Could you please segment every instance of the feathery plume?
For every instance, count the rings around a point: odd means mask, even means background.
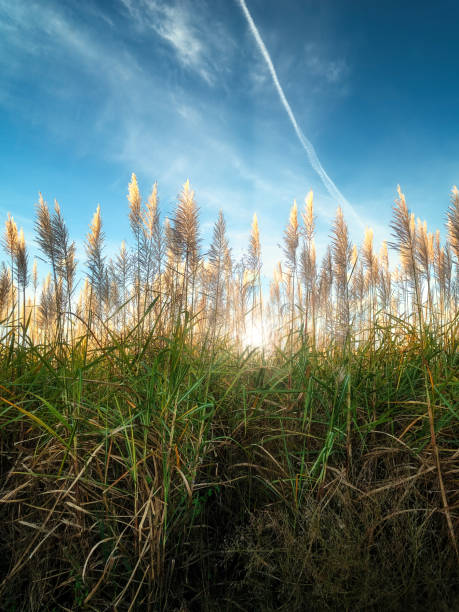
[[[197,264],[199,257],[199,245],[200,243],[198,225],[198,209],[194,197],[194,192],[190,186],[189,179],[187,179],[178,198],[178,204],[173,222],[172,235],[172,243],[176,256],[186,261],[186,267],[193,267]]]
[[[350,322],[349,295],[349,289],[348,285],[349,281],[348,275],[351,261],[352,251],[352,246],[350,242],[348,228],[344,220],[341,207],[338,207],[333,228],[332,241],[334,272],[336,282],[337,300],[337,316],[341,327],[340,332],[342,341],[348,333]]]
[[[217,221],[214,226],[213,237],[208,253],[209,261],[209,293],[213,303],[212,312],[211,316],[214,325],[213,334],[216,332],[215,326],[220,315],[223,311],[223,293],[225,285],[224,271],[227,260],[230,255],[230,250],[228,240],[226,234],[226,225],[222,210],[220,210]]]
[[[393,209],[394,218],[391,223],[392,233],[394,240],[388,244],[399,251],[401,261],[405,270],[413,281],[417,273],[416,255],[417,235],[414,214],[410,213],[407,207],[405,197],[398,185],[397,190],[399,198],[395,203]]]
[[[127,197],[130,206],[129,211],[129,217],[131,228],[136,238],[139,236],[142,223],[141,200],[137,180],[135,173],[132,173],[130,182],[128,186],[128,192]]]
[[[18,237],[16,245],[16,253],[15,253],[18,284],[21,287],[25,290],[26,286],[27,286],[29,281],[28,266],[28,255],[24,235],[23,229],[21,227]]]
[[[404,271],[407,276],[409,281],[414,288],[415,303],[418,315],[420,329],[422,328],[423,320],[421,298],[421,291],[417,258],[418,235],[415,220],[414,214],[409,212],[406,203],[405,197],[398,185],[397,189],[399,198],[395,203],[393,209],[394,218],[391,223],[392,233],[394,240],[389,245],[398,250]]]
[[[297,263],[297,251],[299,239],[298,220],[298,213],[296,200],[295,199],[293,205],[290,211],[289,222],[285,231],[284,232],[284,253],[286,257],[289,268],[293,271],[295,271]]]
[[[422,223],[420,219],[418,219],[416,233],[417,237],[416,246],[416,258],[420,271],[427,276],[429,272],[429,268],[433,261],[433,234],[427,232],[427,226],[426,222]]]
[[[10,291],[11,280],[9,272],[6,266],[3,263],[0,274],[0,316],[2,316],[4,310],[7,305]]]
[[[58,276],[65,281],[68,306],[70,311],[71,298],[75,279],[77,262],[75,258],[76,248],[75,243],[70,241],[69,233],[66,225],[58,202],[55,200],[54,214],[52,215],[51,222],[53,235],[56,246],[56,252],[57,258],[56,265]]]
[[[5,223],[5,231],[2,242],[4,248],[11,258],[14,258],[16,250],[18,237],[18,233],[17,226],[13,218],[9,212],[7,219]]]
[[[258,221],[256,212],[253,217],[251,232],[249,243],[248,256],[248,264],[250,269],[254,271],[258,272],[261,266],[261,252],[259,232]]]
[[[333,257],[335,273],[337,280],[340,285],[346,285],[348,280],[347,276],[351,261],[352,251],[352,246],[350,242],[348,228],[344,220],[341,207],[338,207],[334,224],[332,237]]]
[[[85,247],[87,258],[87,264],[89,272],[89,282],[96,296],[96,308],[102,307],[106,277],[105,270],[105,258],[103,255],[103,247],[104,237],[102,229],[102,222],[101,218],[100,205],[98,204],[91,223],[89,227]]]
[[[151,193],[146,203],[145,210],[142,214],[142,218],[144,225],[144,229],[145,233],[148,238],[152,238],[154,235],[157,228],[159,222],[158,201],[158,193],[157,182],[155,182]]]
[[[375,255],[373,249],[373,228],[366,228],[364,237],[364,241],[362,247],[362,256],[364,264],[369,275],[371,280],[373,277],[375,259]]]
[[[310,190],[305,198],[305,210],[302,216],[304,227],[303,231],[306,240],[311,241],[313,237],[315,229],[315,216],[313,210],[313,192],[314,191]]]
[[[33,262],[32,273],[32,281],[34,289],[34,291],[36,291],[38,287],[38,276],[37,265],[37,261],[35,258]]]
[[[56,269],[57,259],[57,247],[53,229],[53,225],[51,215],[47,203],[45,202],[41,193],[39,193],[39,200],[36,206],[36,216],[35,227],[37,235],[37,242],[43,253],[49,260],[53,268],[53,274],[57,275]]]
[[[358,258],[358,252],[357,247],[358,246],[354,245],[352,250],[351,259],[351,267],[354,268],[357,262]]]

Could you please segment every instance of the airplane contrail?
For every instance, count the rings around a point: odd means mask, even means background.
[[[291,122],[299,140],[306,152],[312,167],[319,176],[331,197],[338,201],[341,206],[353,215],[360,225],[363,225],[358,215],[352,206],[342,194],[328,175],[322,165],[311,142],[305,136],[298,124],[280,83],[269,53],[263,41],[256,25],[247,7],[245,0],[238,0],[241,8],[244,14],[261,53],[268,67],[279,96]]]

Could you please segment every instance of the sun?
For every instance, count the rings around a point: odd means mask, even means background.
[[[261,322],[254,322],[253,325],[249,323],[245,333],[242,337],[242,343],[244,347],[256,348],[260,348],[264,346],[265,342],[265,334]]]

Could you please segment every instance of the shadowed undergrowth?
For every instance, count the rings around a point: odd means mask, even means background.
[[[327,350],[316,352],[304,345],[292,357],[279,350],[268,358],[256,351],[239,352],[228,345],[191,347],[180,327],[167,338],[150,338],[141,345],[118,340],[115,335],[101,348],[90,344],[86,335],[70,346],[1,343],[1,452],[1,602],[4,610],[159,610],[381,610],[451,610],[459,607],[456,530],[459,513],[458,476],[458,399],[459,395],[457,331],[453,323],[444,336],[431,337],[426,331],[421,343],[413,332],[398,340],[389,329],[376,328],[371,343],[351,351]],[[428,413],[429,401],[432,411],[442,482],[441,486]]]

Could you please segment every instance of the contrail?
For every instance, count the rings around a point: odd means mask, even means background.
[[[358,215],[352,206],[342,194],[328,175],[322,165],[311,142],[305,136],[298,124],[280,83],[269,53],[263,41],[244,0],[238,0],[239,3],[249,25],[250,29],[265,60],[282,103],[287,113],[299,140],[306,152],[312,167],[319,176],[328,192],[333,199],[337,200],[339,204],[354,216],[360,225],[363,225]]]

